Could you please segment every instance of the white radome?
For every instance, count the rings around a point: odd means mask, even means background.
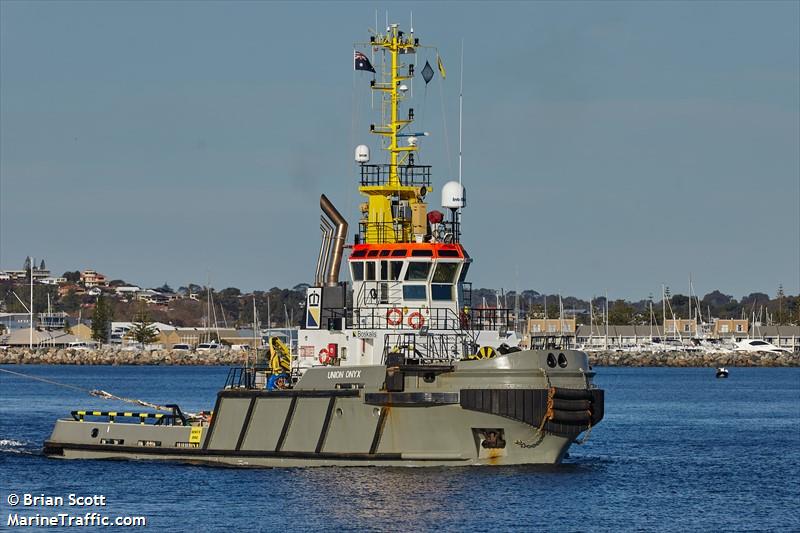
[[[442,188],[442,208],[457,209],[462,208],[466,206],[466,197],[464,188],[458,181],[448,181]]]
[[[368,145],[358,145],[355,149],[355,161],[359,163],[365,163],[369,162],[370,158],[370,153]]]

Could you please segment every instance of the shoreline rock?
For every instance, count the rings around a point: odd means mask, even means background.
[[[247,360],[248,352],[225,350],[198,353],[172,350],[138,351],[123,350],[118,347],[105,347],[93,350],[79,350],[59,348],[33,349],[13,347],[0,351],[0,364],[50,364],[73,365],[107,365],[111,366],[128,365],[159,366],[240,366]],[[800,353],[732,353],[652,352],[621,352],[608,351],[589,353],[591,366],[616,367],[718,367],[800,367]]]

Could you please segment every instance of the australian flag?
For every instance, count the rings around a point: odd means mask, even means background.
[[[354,70],[363,70],[367,71],[376,72],[369,60],[364,54],[358,51],[354,51]]]

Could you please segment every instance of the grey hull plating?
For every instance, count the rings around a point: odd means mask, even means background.
[[[429,466],[542,464],[558,464],[576,437],[600,421],[603,415],[603,393],[593,388],[585,352],[562,351],[568,363],[562,368],[547,367],[548,351],[529,350],[476,361],[457,361],[450,368],[421,366],[400,368],[400,381],[387,388],[387,366],[316,367],[307,371],[292,391],[271,391],[230,388],[219,391],[210,426],[201,427],[99,422],[59,419],[45,446],[46,455],[70,459],[124,458],[138,460],[163,460],[251,467],[358,466]],[[552,390],[563,390],[588,400],[562,400],[563,405],[586,405],[586,409],[565,414],[589,418],[578,422],[545,416],[553,405]]]

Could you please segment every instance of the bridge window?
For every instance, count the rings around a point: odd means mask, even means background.
[[[414,281],[427,280],[431,265],[431,263],[427,262],[410,262],[407,271],[405,279]]]
[[[459,263],[439,263],[436,268],[432,279],[433,283],[453,283],[458,269]]]
[[[352,257],[356,258],[363,257],[365,256],[367,251],[365,250],[357,250],[352,253],[351,256]]]
[[[388,280],[388,262],[386,261],[380,261],[380,279],[383,280]]]
[[[459,279],[460,282],[466,281],[465,280],[467,276],[467,273],[471,264],[470,262],[465,262],[460,274]]]
[[[443,301],[453,301],[453,285],[445,284],[431,284],[431,294],[432,300]]]
[[[426,285],[403,285],[403,296],[405,300],[426,300],[427,297],[426,292]]]
[[[352,273],[352,277],[354,281],[362,281],[364,278],[364,262],[352,262],[351,265]]]
[[[394,257],[405,257],[407,254],[407,250],[403,249],[397,249],[392,251],[391,256]]]
[[[460,257],[459,252],[456,250],[451,250],[443,249],[445,250],[440,250],[437,252],[439,257]]]
[[[391,261],[390,266],[390,280],[396,281],[400,279],[400,274],[402,270],[403,266],[403,261]]]
[[[366,264],[366,273],[365,280],[372,281],[376,280],[376,271],[375,262],[369,260]]]
[[[419,249],[417,250],[412,250],[411,256],[415,257],[432,257],[433,255],[433,251],[429,249]]]
[[[381,250],[379,255],[381,256],[379,257],[385,257],[390,255],[390,251],[388,250]]]

